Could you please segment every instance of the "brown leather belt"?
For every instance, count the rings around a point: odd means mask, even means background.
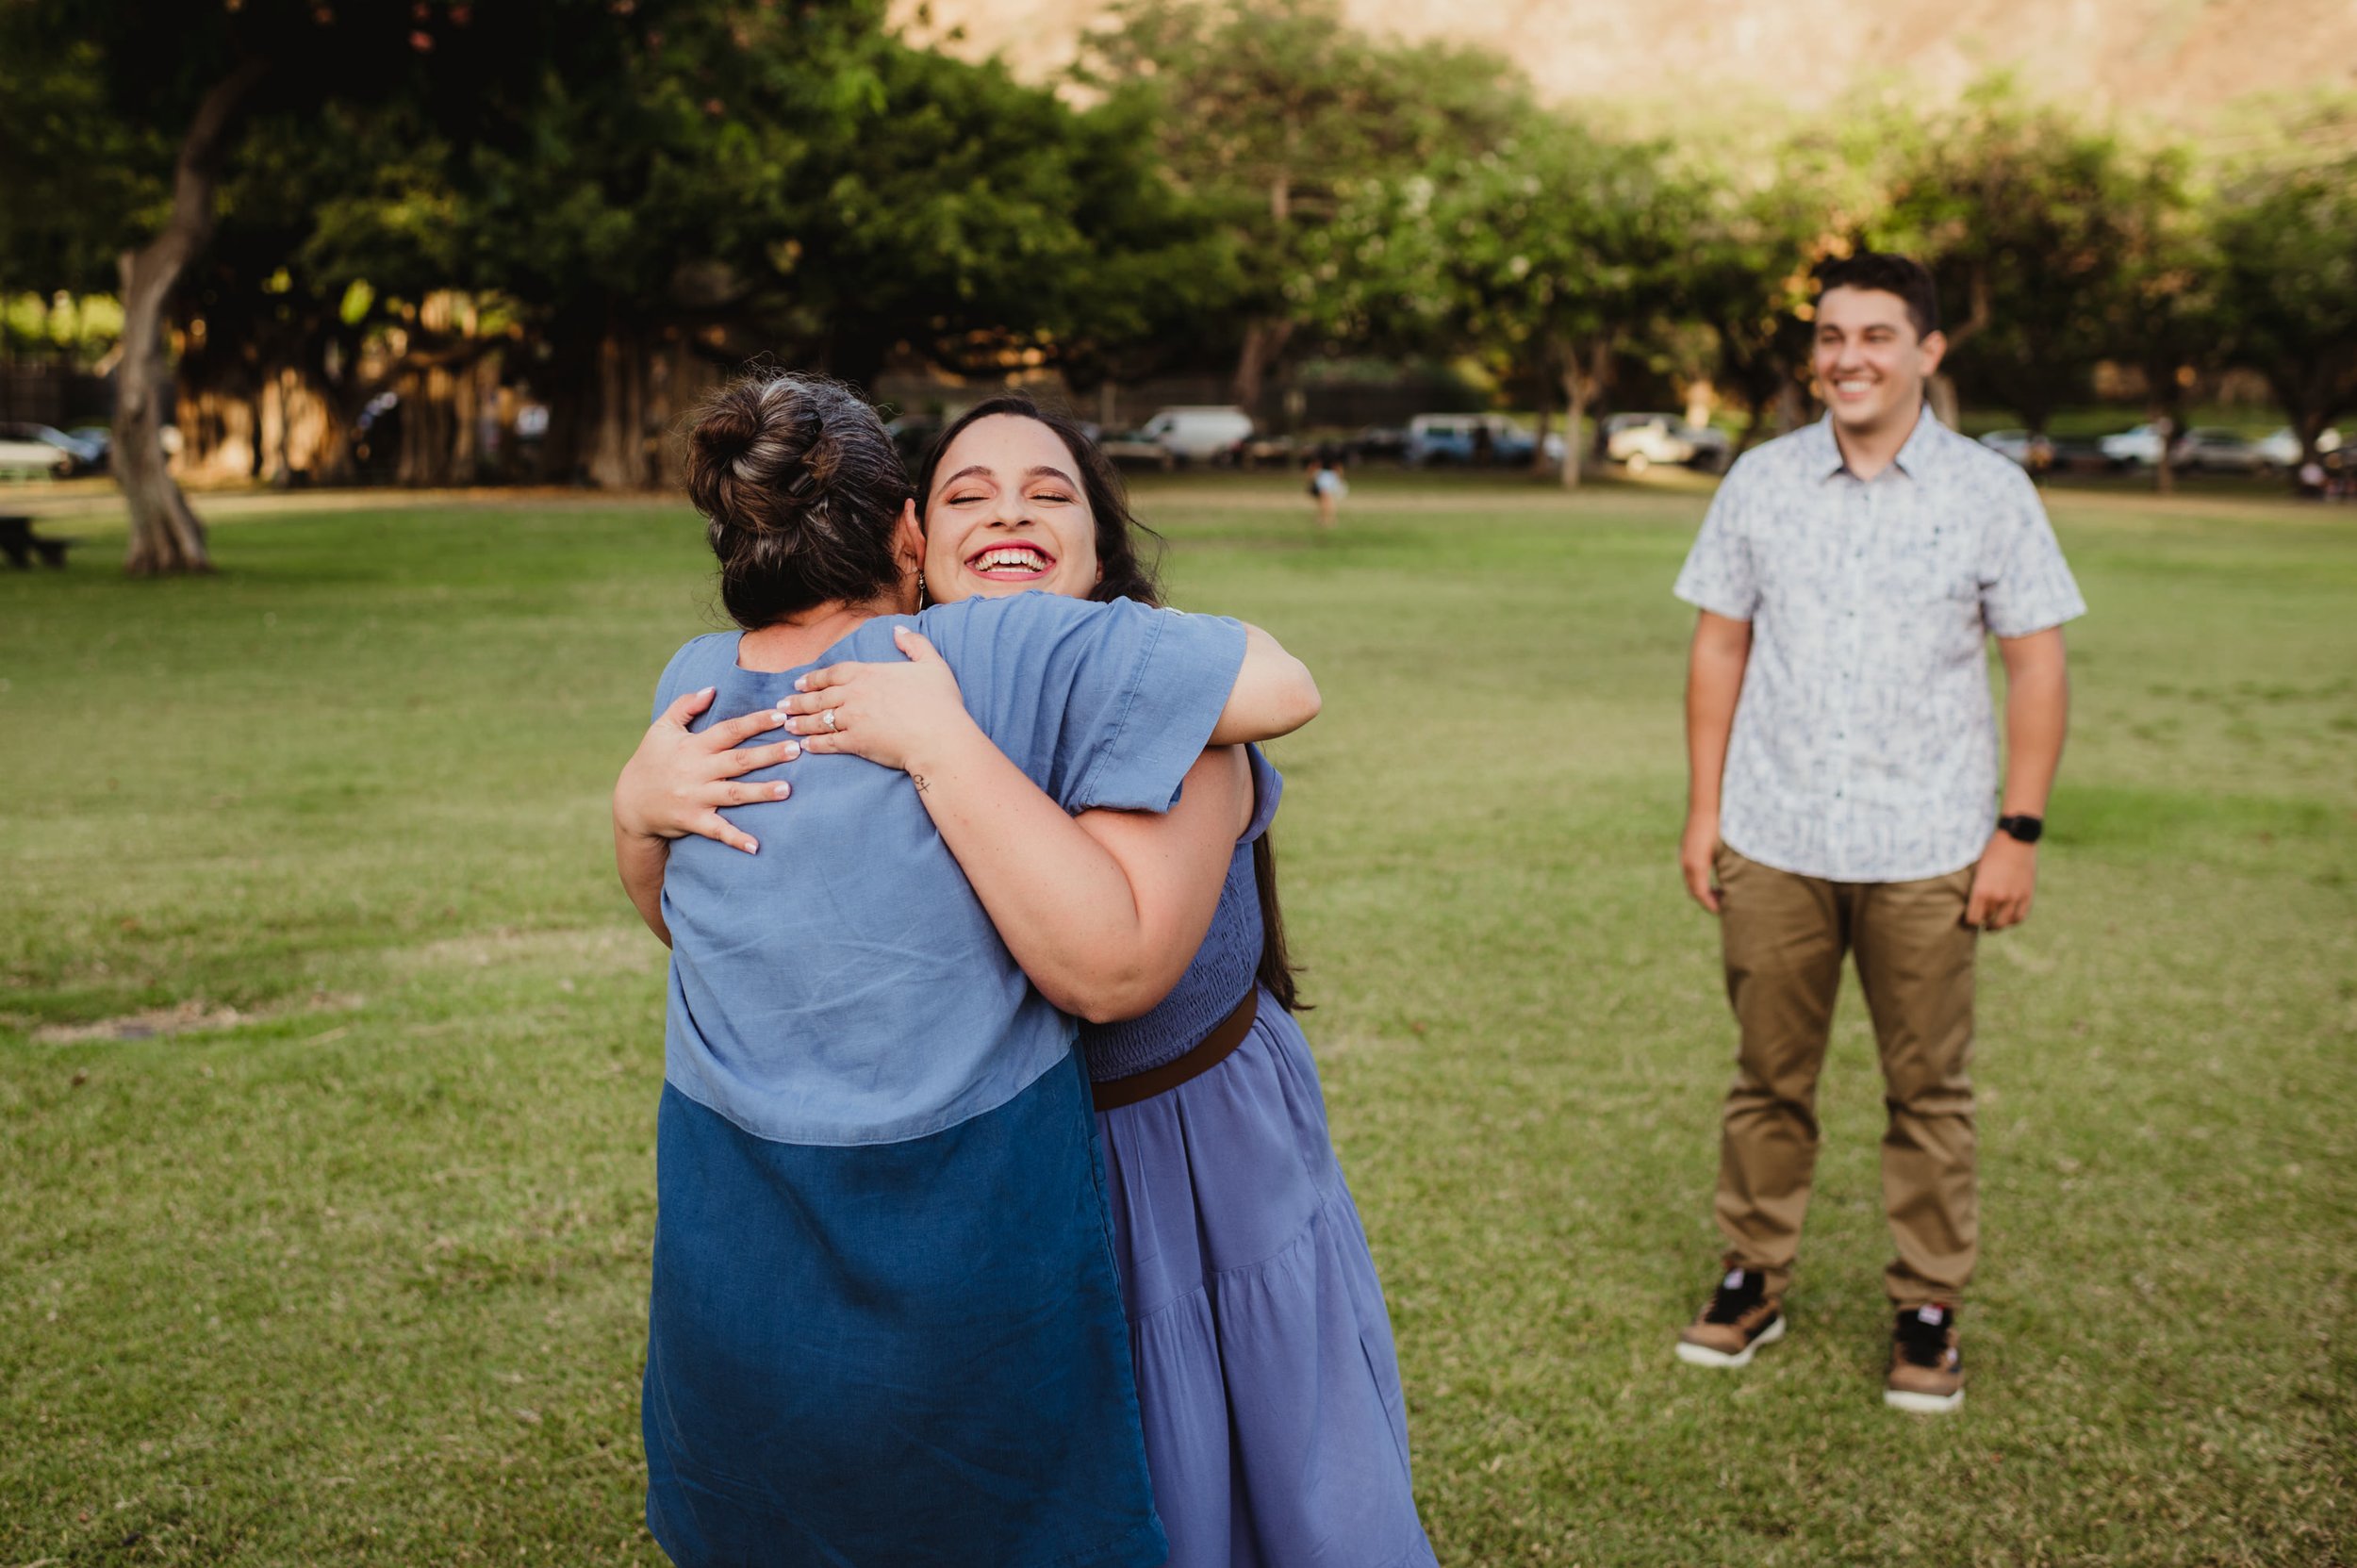
[[[1100,1112],[1135,1104],[1171,1090],[1211,1070],[1237,1048],[1249,1032],[1257,1015],[1258,986],[1256,982],[1228,1015],[1185,1054],[1168,1063],[1135,1075],[1093,1084],[1094,1108]]]

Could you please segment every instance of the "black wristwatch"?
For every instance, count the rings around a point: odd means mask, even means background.
[[[2036,845],[2043,833],[2043,821],[2041,817],[2026,815],[2002,816],[1997,820],[1995,827],[2024,845]]]

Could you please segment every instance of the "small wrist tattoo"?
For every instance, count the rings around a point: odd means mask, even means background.
[[[926,792],[930,787],[929,783],[922,774],[912,772],[910,776],[917,792],[922,793]]]

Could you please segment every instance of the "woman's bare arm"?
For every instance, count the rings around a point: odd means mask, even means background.
[[[669,846],[668,839],[628,833],[618,820],[615,827],[616,863],[628,897],[649,929],[668,948],[672,942],[662,910],[662,896]]]
[[[1306,665],[1286,652],[1265,630],[1246,624],[1246,653],[1235,685],[1210,738],[1212,745],[1225,746],[1273,739],[1297,730],[1318,716],[1322,701],[1315,682]]]
[[[810,752],[848,752],[905,772],[1011,951],[1042,992],[1063,1010],[1096,1022],[1139,1015],[1164,997],[1202,945],[1235,844],[1251,810],[1249,768],[1241,753],[1222,747],[1206,752],[1187,774],[1178,801],[1167,814],[1094,811],[1076,821],[997,749],[964,708],[953,671],[921,635],[903,627],[894,636],[907,663],[839,664],[803,678],[806,690],[781,706]],[[835,710],[839,730],[792,711],[819,705]]]
[[[970,724],[964,735],[948,737],[910,761],[910,772],[929,813],[1009,949],[1042,993],[1063,1010],[1093,1022],[1137,1016],[1159,1003],[1182,975],[1206,937],[1238,836],[1251,808],[1249,767],[1238,748],[1211,749],[1190,769],[1178,801],[1168,814],[1099,810],[1070,817]]]

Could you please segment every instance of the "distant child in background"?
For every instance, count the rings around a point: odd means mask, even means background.
[[[1310,466],[1308,490],[1315,504],[1318,529],[1322,532],[1331,531],[1337,526],[1340,501],[1348,494],[1347,485],[1340,471],[1339,461],[1330,452],[1322,451]]]

